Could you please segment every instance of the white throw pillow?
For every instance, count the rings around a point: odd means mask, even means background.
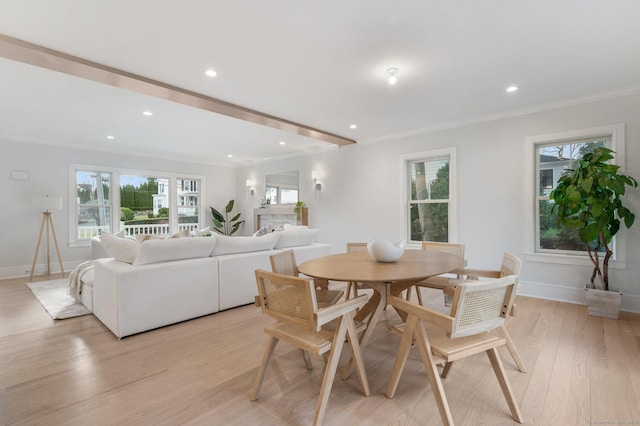
[[[120,238],[111,234],[103,233],[100,238],[101,243],[104,249],[114,258],[119,261],[132,264],[135,260],[138,254],[139,249],[139,245],[135,239],[129,238]]]
[[[271,233],[266,235],[257,237],[249,236],[239,236],[237,237],[221,235],[216,235],[215,238],[217,242],[212,254],[213,255],[218,255],[269,250],[273,249],[279,238],[279,233]]]
[[[137,257],[133,265],[139,265],[179,260],[197,258],[209,257],[216,244],[216,240],[212,238],[170,238],[166,239],[154,239],[145,241],[141,246]]]
[[[264,226],[255,232],[253,235],[255,237],[263,236],[269,233],[268,226]]]
[[[308,229],[310,228],[306,225],[299,225],[287,224],[283,224],[284,231],[285,230],[306,229]]]
[[[208,226],[204,228],[199,230],[200,229],[194,229],[191,233],[191,235],[195,237],[204,236],[211,236],[211,231],[210,226]]]
[[[319,230],[310,228],[308,229],[293,229],[273,233],[279,235],[279,239],[275,247],[277,249],[307,245],[311,245],[317,237]]]

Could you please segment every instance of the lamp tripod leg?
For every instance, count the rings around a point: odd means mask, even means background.
[[[43,214],[43,217],[38,237],[34,256],[32,264],[31,272],[30,274],[29,281],[31,281],[33,277],[35,269],[37,258],[39,251],[40,246],[43,232],[45,225],[46,220],[47,222],[47,216]]]
[[[62,261],[58,244],[54,226],[52,221],[51,214],[50,216],[49,214],[48,219],[50,223],[50,227],[58,259],[62,278],[64,278],[64,270]]]

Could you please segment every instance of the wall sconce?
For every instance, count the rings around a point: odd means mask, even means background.
[[[312,171],[312,178],[314,182],[316,192],[317,191],[321,191],[321,185],[320,178],[321,180],[323,176],[322,172],[318,171]]]
[[[254,187],[255,183],[253,180],[249,179],[246,180],[246,185],[249,192],[252,197],[254,194]]]

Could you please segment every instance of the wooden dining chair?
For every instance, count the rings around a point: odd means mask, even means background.
[[[270,256],[270,262],[273,272],[297,277],[300,275],[297,264],[294,251],[290,249]],[[328,280],[322,279],[315,279],[314,282],[316,286],[316,296],[319,307],[324,307],[336,304],[345,293],[341,290],[330,290],[328,287]]]
[[[354,252],[367,251],[367,243],[355,243],[346,243],[346,252]],[[352,293],[354,298],[358,296],[358,291],[359,283],[355,282],[349,282],[347,285],[345,297],[347,299],[351,298],[350,297]]]
[[[420,290],[420,287],[432,288],[441,290],[451,286],[450,281],[451,278],[462,278],[458,275],[445,274],[437,276],[430,277],[418,283],[407,290],[406,300],[410,300],[411,289],[415,287],[419,303],[424,306]],[[427,241],[422,241],[422,250],[443,252],[457,256],[464,259],[465,245],[463,244],[439,242]],[[449,295],[445,294],[445,305],[450,305],[450,300]]]
[[[265,333],[270,335],[251,395],[251,400],[255,401],[259,398],[260,392],[270,360],[278,342],[282,340],[307,352],[316,355],[329,354],[325,368],[324,376],[316,408],[313,424],[318,425],[322,423],[344,343],[348,341],[360,383],[365,396],[369,395],[370,391],[358,338],[353,319],[356,310],[364,305],[368,299],[365,295],[324,308],[318,308],[315,287],[312,279],[292,276],[257,270],[256,277],[262,312],[278,321],[264,329]]]
[[[512,415],[517,422],[522,423],[523,418],[496,348],[505,345],[505,339],[489,332],[503,324],[513,302],[517,277],[513,275],[506,277],[485,281],[464,282],[456,286],[450,316],[445,315],[427,308],[393,296],[389,298],[391,305],[409,314],[406,321],[402,326],[402,336],[386,395],[393,399],[413,342],[418,348],[444,425],[452,425],[454,422],[437,367],[442,362],[447,363],[486,351]]]
[[[482,278],[488,278],[490,279],[503,277],[509,275],[515,275],[518,279],[516,286],[516,291],[519,285],[519,277],[522,265],[521,259],[509,253],[504,253],[500,270],[489,270],[464,268],[459,271],[463,281],[478,280]],[[496,328],[496,332],[506,340],[506,347],[520,371],[526,373],[527,369],[505,325],[505,323]],[[454,287],[461,280],[450,280],[451,286],[443,290],[446,294],[453,295],[454,291]],[[514,302],[505,321],[511,316],[515,315],[517,304]],[[443,374],[446,376],[451,365],[448,365]]]

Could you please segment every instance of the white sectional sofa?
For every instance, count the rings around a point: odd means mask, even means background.
[[[284,250],[293,248],[298,262],[330,254],[330,245],[315,242],[317,230],[302,230],[294,229],[270,234],[260,237],[229,237],[217,235],[210,237],[190,237],[171,240],[150,240],[139,244],[134,241],[120,241],[111,236],[92,241],[92,252],[94,256],[109,255],[114,257],[95,260],[93,286],[87,286],[82,295],[83,303],[119,338],[227,309],[252,303],[257,292],[254,271],[258,269],[270,270],[269,256]],[[114,243],[128,247],[128,249],[115,249]]]

